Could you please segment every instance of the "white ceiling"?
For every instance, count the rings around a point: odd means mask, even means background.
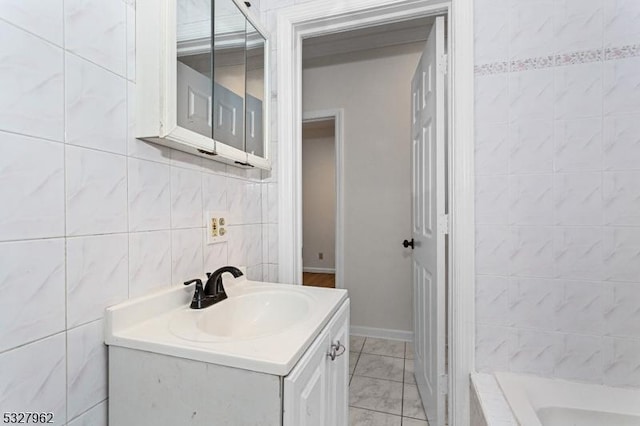
[[[322,57],[396,45],[425,41],[435,18],[431,17],[398,22],[328,35],[303,40],[303,60],[307,60]]]

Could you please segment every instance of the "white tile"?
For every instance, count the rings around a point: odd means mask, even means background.
[[[0,129],[59,141],[63,140],[64,129],[63,56],[62,50],[38,38],[3,21],[0,21],[0,78]]]
[[[594,336],[566,335],[564,339],[564,345],[562,353],[554,372],[554,376],[566,379],[602,383],[603,362],[602,355],[602,338]]]
[[[360,352],[349,352],[349,375],[353,375],[355,369],[357,364],[358,359],[360,355]]]
[[[640,340],[630,339],[604,338],[603,362],[604,364],[604,384],[611,386],[625,386],[640,387]]]
[[[145,295],[153,291],[171,286],[171,232],[167,230],[165,231],[155,231],[135,233],[129,233],[129,297],[136,297]]]
[[[134,231],[169,229],[171,204],[170,195],[170,166],[163,164],[129,158],[128,164],[129,230]]]
[[[226,179],[224,176],[216,174],[204,173],[202,176],[202,189],[203,205],[204,211],[227,211],[227,192]],[[202,224],[206,226],[206,215]],[[231,222],[228,223],[234,224],[232,218],[230,217]]]
[[[506,175],[501,176],[477,176],[475,188],[475,211],[477,224],[489,224],[504,225],[508,224],[509,202],[508,179]]]
[[[228,250],[228,260],[229,264],[238,267],[243,266],[247,266],[247,252],[246,243],[247,239],[245,235],[247,233],[246,226],[239,225],[235,226],[230,226],[226,229],[229,237],[227,244]]]
[[[550,331],[554,330],[556,326],[556,313],[560,306],[563,295],[563,288],[560,282],[554,280],[542,279],[520,278],[510,280],[508,292],[509,294],[509,324],[519,328],[547,330]]]
[[[268,267],[268,282],[278,283],[279,281],[279,269],[277,264],[269,264]]]
[[[631,225],[636,226],[640,225],[640,171],[634,172],[608,172],[603,174],[604,221],[605,225]]]
[[[640,18],[640,4],[634,0],[604,0],[604,35],[606,47],[618,47],[640,43],[640,29],[638,25]]]
[[[475,81],[475,120],[479,125],[500,123],[504,123],[508,122],[509,116],[509,87],[507,74],[496,74],[498,75],[480,76],[476,76]]]
[[[267,185],[268,191],[268,205],[267,210],[268,214],[266,219],[268,223],[278,223],[279,218],[278,203],[279,194],[278,189],[278,183],[270,183]]]
[[[68,414],[69,418],[74,418],[91,407],[107,398],[107,347],[104,343],[103,322],[99,320],[67,331],[67,376]]]
[[[605,324],[604,312],[605,306],[605,296],[604,287],[601,282],[577,281],[559,281],[557,284],[563,287],[563,293],[561,302],[557,312],[554,316],[556,319],[556,330],[568,333],[575,333],[597,335],[602,335]]]
[[[415,367],[414,360],[412,359],[405,359],[404,381],[404,383],[415,384]]]
[[[428,422],[425,420],[420,420],[406,417],[402,417],[402,425],[405,426],[429,426]]]
[[[262,190],[262,184],[257,182],[251,182],[247,184],[245,203],[244,207],[245,211],[244,217],[245,219],[245,223],[249,223],[254,224],[262,222]]]
[[[475,64],[485,64],[499,62],[504,62],[508,60],[509,38],[509,0],[478,0],[474,6],[474,38]]]
[[[414,354],[415,350],[413,342],[406,342],[405,349],[405,359],[412,360],[414,359]]]
[[[67,235],[84,235],[91,234],[125,232],[127,228],[127,162],[126,157],[72,146],[66,146],[66,188],[67,208],[66,215]]]
[[[475,351],[476,357],[476,370],[480,372],[509,371],[509,344],[510,337],[509,328],[485,325],[476,325]]]
[[[403,404],[403,416],[419,419],[426,420],[426,416],[419,393],[416,385],[408,384],[404,383]]]
[[[362,352],[368,354],[389,356],[391,357],[404,358],[405,342],[402,341],[373,338],[366,338]]]
[[[554,19],[554,40],[558,48],[557,53],[567,53],[602,48],[603,44],[603,0],[559,0],[553,8],[555,14]]]
[[[349,404],[354,407],[366,409],[370,409],[390,414],[400,415],[402,411],[402,383],[358,376],[354,376],[351,382],[349,390]]]
[[[65,337],[64,332],[16,349],[0,354],[0,369],[3,373],[3,378],[0,382],[0,400],[2,404],[3,410],[19,412],[35,411],[40,412],[53,412],[55,424],[66,424],[65,361]]]
[[[263,262],[262,257],[263,244],[262,237],[262,225],[259,224],[246,226],[244,235],[245,241],[245,248],[247,251],[247,266],[254,266]]]
[[[602,100],[603,96],[602,87],[602,64],[598,62],[583,64],[573,65],[555,68],[555,102],[554,107],[556,119],[568,119],[598,117],[602,115]]]
[[[404,359],[385,356],[362,353],[359,358],[357,366],[354,373],[355,375],[388,380],[403,382],[404,372]]]
[[[65,22],[65,48],[122,76],[126,76],[126,6],[124,2],[120,1],[86,0],[65,0],[64,8]]]
[[[640,228],[605,228],[604,237],[604,249],[605,279],[612,281],[640,282]]]
[[[354,407],[349,407],[349,426],[400,426],[402,420],[400,416],[392,415],[369,410],[362,409]]]
[[[509,47],[510,59],[515,60],[539,57],[555,53],[556,47],[554,39],[553,13],[549,13],[556,6],[554,1],[550,0],[538,0],[540,1],[520,2],[511,2],[510,7],[510,45]]]
[[[136,33],[135,35],[136,27],[136,14],[135,7],[128,5],[126,8],[126,32],[127,76],[128,80],[136,80]]]
[[[637,71],[640,67],[640,57],[629,58],[609,61],[604,62],[604,79],[603,83],[604,95],[604,114],[607,115],[626,113],[640,112],[640,75]]]
[[[561,356],[563,349],[563,335],[559,334],[539,331],[523,330],[518,330],[511,339],[509,367],[511,371],[515,372],[536,374],[537,375],[548,376],[552,375],[555,370]]]
[[[583,173],[557,174],[554,177],[554,203],[555,223],[558,225],[601,225],[603,216],[603,207],[602,174],[597,172],[585,172]]]
[[[554,265],[554,254],[553,245],[554,229],[549,227],[535,227],[518,227],[512,229],[512,234],[513,254],[511,258],[511,262],[512,274],[521,277],[553,277],[556,275]]]
[[[477,123],[475,133],[475,171],[476,175],[496,175],[508,173],[510,150],[508,139],[508,125],[504,124],[489,124]]]
[[[509,74],[509,121],[512,122],[522,120],[549,120],[553,119],[554,113],[554,73],[553,69],[538,69]]]
[[[53,0],[44,2],[37,0],[4,0],[0,9],[0,18],[12,23],[53,43],[62,46],[63,40],[63,0]]]
[[[640,339],[640,309],[638,309],[638,300],[640,300],[640,283],[605,283],[606,293],[605,317],[606,323],[606,334],[610,336]]]
[[[204,268],[203,263],[202,228],[192,228],[194,229],[172,230],[172,284],[175,285],[191,279],[202,278]]]
[[[476,272],[480,274],[508,275],[510,271],[510,264],[513,253],[513,249],[512,234],[507,226],[498,226],[478,225],[476,228]]]
[[[226,182],[227,188],[227,208],[229,212],[231,223],[233,225],[241,225],[249,222],[245,219],[246,214],[247,198],[248,197],[247,190],[249,184],[246,181],[234,178],[227,178]]]
[[[355,352],[360,352],[362,349],[365,341],[365,337],[359,336],[350,336],[350,351]]]
[[[108,426],[108,403],[109,402],[105,401],[93,407],[86,412],[69,422],[69,426]]]
[[[509,309],[509,279],[505,277],[491,276],[478,276],[476,279],[476,293],[475,297],[476,307],[476,320],[478,324],[501,325],[505,326],[508,325]]]
[[[221,267],[229,264],[228,259],[228,244],[227,242],[212,244],[207,244],[206,230],[203,234],[203,240],[204,246],[203,250],[204,262],[204,272],[212,272]]]
[[[520,121],[512,123],[509,127],[509,141],[510,145],[509,172],[512,174],[531,173],[549,173],[553,171],[554,137],[554,129],[553,122],[549,120],[535,120],[533,121]]]
[[[65,58],[66,64],[65,84],[66,132],[65,142],[75,145],[98,149],[121,154],[127,154],[127,87],[126,80],[107,71],[75,55],[67,54]]]
[[[634,114],[630,115],[621,115],[606,117],[604,120],[604,137],[603,160],[605,170],[617,170],[640,169],[640,114]]]
[[[198,227],[202,226],[203,220],[203,208],[202,177],[200,172],[175,167],[171,167],[171,218],[172,228],[181,228]]]
[[[279,229],[278,225],[274,224],[267,225],[268,233],[268,237],[267,241],[263,241],[263,244],[268,244],[268,263],[272,263],[277,264],[279,261]]]
[[[0,209],[0,240],[8,240],[60,236],[64,235],[64,152],[62,144],[1,132],[0,134],[0,199],[5,207]]]
[[[65,251],[63,238],[20,242],[0,243],[0,292],[2,296],[0,303],[0,352],[64,330],[65,326],[65,283],[65,268],[64,261]]]
[[[590,118],[588,119],[564,120],[555,121],[555,130],[554,134],[555,146],[554,167],[556,172],[587,171],[598,171],[602,170],[603,159],[602,154],[603,145],[602,118]]]
[[[553,225],[553,177],[550,173],[544,175],[513,175],[509,177],[509,223],[513,225]]]
[[[128,298],[128,234],[115,234],[73,238],[67,238],[67,326],[72,327],[102,318],[106,307],[119,303]]]
[[[555,229],[554,238],[554,251],[555,265],[557,276],[561,278],[572,279],[601,280],[604,275],[602,230],[598,227],[559,227]]]

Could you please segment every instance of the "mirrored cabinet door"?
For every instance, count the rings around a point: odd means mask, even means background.
[[[177,125],[207,137],[213,138],[212,124],[213,120],[212,100],[213,96],[212,80],[213,72],[213,58],[211,46],[212,34],[212,15],[211,0],[177,0],[177,49]]]
[[[245,51],[246,39],[246,19],[244,15],[232,0],[215,0],[213,65],[214,73],[214,123],[213,136],[216,141],[244,151],[244,129],[246,59]]]
[[[251,23],[247,21],[246,30],[246,100],[245,121],[246,125],[245,136],[245,152],[261,157],[265,156],[263,129],[265,124],[264,120],[263,107],[265,95],[265,39]]]

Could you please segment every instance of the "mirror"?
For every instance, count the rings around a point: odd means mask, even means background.
[[[213,137],[212,128],[212,65],[211,36],[211,4],[209,0],[192,1],[186,0],[178,0],[177,5],[177,99],[177,125],[186,128],[209,138]]]
[[[246,18],[232,0],[215,0],[214,36],[214,56],[213,60],[214,72],[214,114],[215,120],[213,132],[213,137],[215,140],[244,151],[244,111],[246,63],[245,55],[246,35]]]
[[[245,153],[265,159],[265,82],[267,42],[265,37],[247,17],[235,0],[177,0],[177,29],[176,34],[177,70],[176,100],[177,106],[177,125],[183,128],[215,141],[216,151],[222,151],[231,158],[248,158]],[[246,164],[243,159],[235,164]],[[247,156],[257,162],[255,157]]]
[[[245,122],[246,124],[245,152],[264,158],[264,146],[263,135],[264,119],[263,108],[265,88],[265,39],[250,22],[247,22],[246,29],[246,114]]]

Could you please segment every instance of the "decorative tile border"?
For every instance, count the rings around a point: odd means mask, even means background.
[[[620,59],[640,56],[640,44],[611,48],[572,52],[568,53],[520,60],[514,60],[510,62],[499,62],[479,65],[475,65],[474,72],[477,76],[516,72],[578,64],[582,64],[596,62]]]

